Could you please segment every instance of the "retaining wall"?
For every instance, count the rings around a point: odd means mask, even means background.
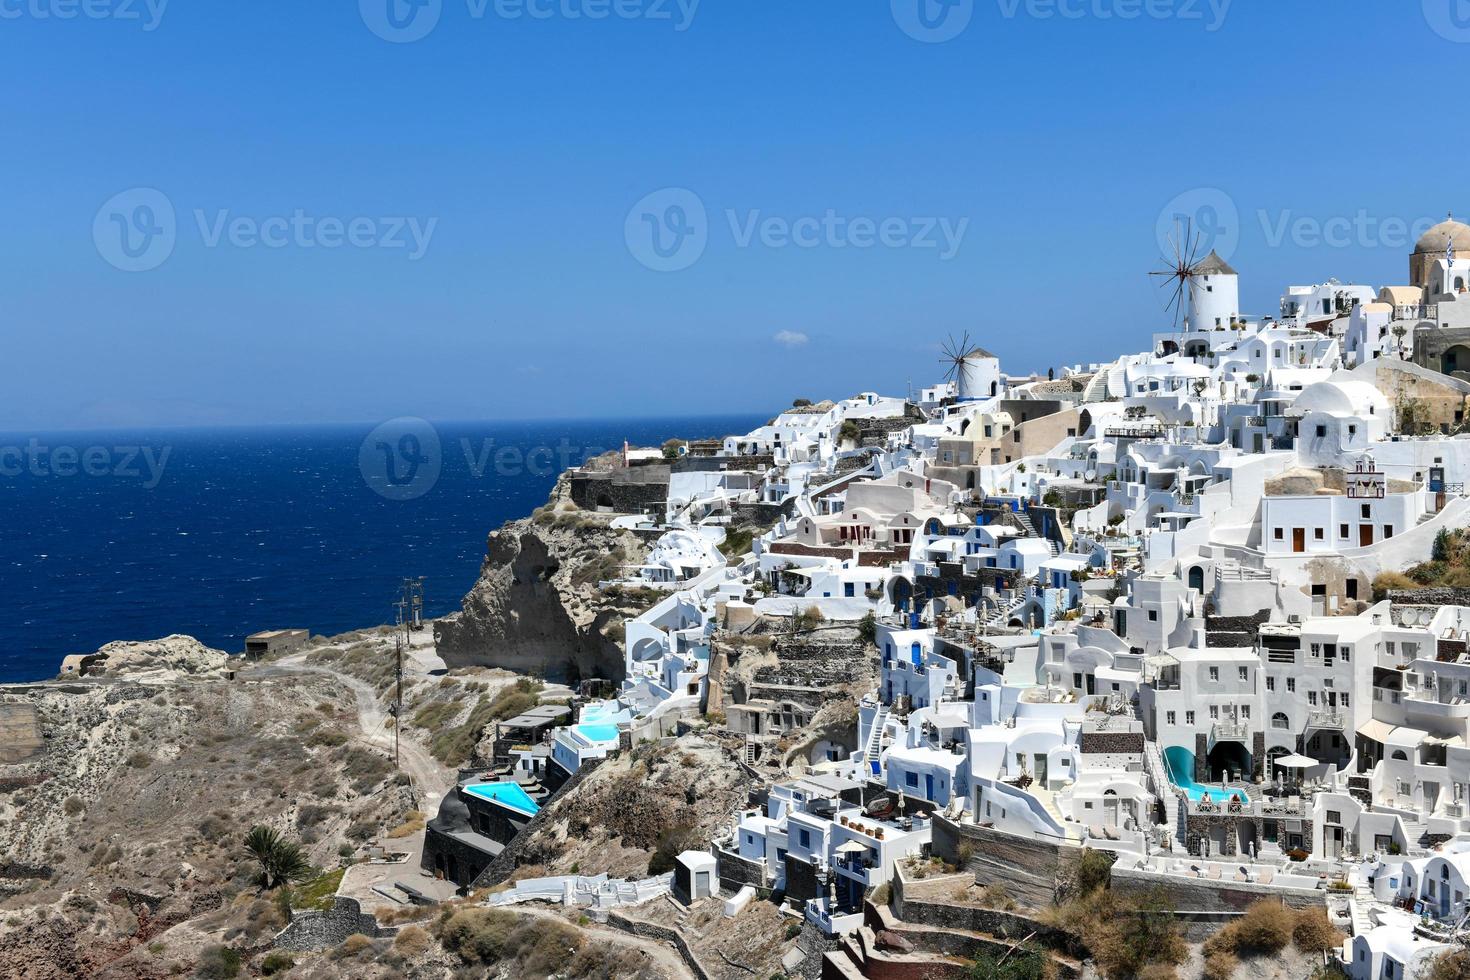
[[[380,927],[374,916],[361,912],[360,904],[354,899],[337,896],[332,909],[325,911],[304,911],[295,913],[290,924],[272,939],[271,947],[302,952],[317,951],[337,946],[353,934],[361,934],[370,938],[395,936],[399,929],[392,927]]]
[[[1051,905],[1056,898],[1059,879],[1069,879],[1083,852],[1082,847],[1060,841],[1050,842],[1015,835],[971,824],[954,824],[936,813],[932,833],[932,853],[972,873],[979,884],[1000,884],[1022,905],[1039,908]],[[966,863],[959,860],[959,847],[967,844],[971,855]]]
[[[674,929],[642,920],[632,919],[615,912],[609,912],[607,922],[609,926],[631,934],[671,944],[698,980],[711,980],[711,976],[702,964],[681,933]]]
[[[1034,935],[1033,942],[1074,959],[1085,959],[1091,954],[1078,936],[1019,913],[961,905],[948,904],[907,897],[905,877],[900,873],[895,875],[891,885],[891,904],[893,915],[902,922],[944,929],[954,929],[984,933],[1000,938],[1016,941]],[[951,952],[941,948],[934,951]],[[965,876],[953,876],[958,880]]]

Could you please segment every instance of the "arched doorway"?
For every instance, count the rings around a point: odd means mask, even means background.
[[[1204,570],[1202,566],[1196,566],[1191,568],[1188,574],[1188,587],[1197,591],[1203,594],[1204,588]]]
[[[1441,356],[1441,372],[1448,375],[1457,372],[1470,372],[1470,348],[1462,344],[1455,344],[1446,349]]]
[[[1266,753],[1267,759],[1264,775],[1267,782],[1274,783],[1278,775],[1285,781],[1291,774],[1289,770],[1276,770],[1276,761],[1283,756],[1292,754],[1292,750],[1285,746],[1276,745],[1269,748]]]
[[[893,584],[892,591],[894,607],[900,612],[906,613],[910,611],[913,597],[913,588],[906,578],[896,578]]]
[[[1230,740],[1219,740],[1208,752],[1206,762],[1211,781],[1222,781],[1232,772],[1237,779],[1243,775],[1248,779],[1252,771],[1250,753],[1241,742]]]

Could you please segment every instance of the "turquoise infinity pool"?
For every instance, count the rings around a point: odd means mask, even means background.
[[[539,806],[520,785],[513,782],[498,782],[494,783],[468,785],[464,787],[465,791],[478,797],[496,802],[529,815],[535,815],[539,810]]]
[[[1193,774],[1195,757],[1193,753],[1181,746],[1169,746],[1164,749],[1164,758],[1171,780],[1180,790],[1184,791],[1190,800],[1196,802],[1206,798],[1218,803],[1226,803],[1233,795],[1238,795],[1248,802],[1248,796],[1243,791],[1206,787],[1194,781]]]
[[[606,742],[616,742],[619,736],[618,727],[614,724],[582,724],[577,726],[577,731],[590,741],[595,743]]]

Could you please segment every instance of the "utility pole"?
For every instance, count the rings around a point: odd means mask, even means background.
[[[394,758],[395,768],[400,768],[400,734],[403,704],[403,659],[405,648],[411,646],[411,632],[422,628],[423,594],[423,577],[403,579],[399,598],[395,605],[397,609],[397,629],[395,633],[395,700],[392,708],[394,740]]]

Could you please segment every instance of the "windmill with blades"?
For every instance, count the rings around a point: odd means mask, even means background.
[[[1175,232],[1168,237],[1173,256],[1165,259],[1166,268],[1149,274],[1160,280],[1160,288],[1166,292],[1165,309],[1172,315],[1176,333],[1228,328],[1240,319],[1238,273],[1214,250],[1203,256],[1203,236],[1194,231],[1189,218],[1176,221]]]
[[[973,343],[967,331],[958,342],[952,334],[941,348],[942,352],[941,363],[946,365],[945,382],[955,382],[958,402],[976,401],[993,396],[999,391],[1000,374],[998,357]]]

